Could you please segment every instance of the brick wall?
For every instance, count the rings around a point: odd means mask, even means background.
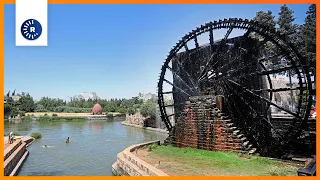
[[[183,111],[178,119],[176,124],[173,130],[169,133],[169,137],[165,141],[166,144],[170,144],[177,147],[190,147],[199,149],[214,150],[228,151],[241,152],[247,152],[254,153],[256,150],[244,136],[238,128],[234,126],[231,119],[220,111],[217,107],[216,98],[213,96],[207,95],[209,96],[202,96],[190,97],[185,106]]]

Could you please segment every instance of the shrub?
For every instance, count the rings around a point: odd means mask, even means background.
[[[29,116],[26,116],[22,117],[23,121],[31,121],[32,120],[31,116],[27,115]]]
[[[113,114],[111,113],[106,113],[106,116],[109,117],[113,117]]]
[[[32,132],[31,134],[31,138],[32,137],[36,139],[38,139],[42,138],[42,137],[41,133],[37,132]]]
[[[53,115],[52,113],[52,117],[57,117],[58,115],[54,113]]]

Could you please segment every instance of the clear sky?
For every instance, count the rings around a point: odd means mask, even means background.
[[[101,98],[128,98],[136,95],[140,92],[145,93],[156,93],[156,87],[162,64],[169,51],[185,34],[199,26],[210,21],[231,17],[244,18],[253,18],[258,10],[271,10],[277,18],[280,5],[48,5],[48,47],[15,47],[15,5],[5,5],[5,86],[5,93],[9,91],[28,92],[36,99],[45,96],[67,99],[82,92],[96,92]],[[296,24],[303,24],[308,5],[287,5],[295,12]]]

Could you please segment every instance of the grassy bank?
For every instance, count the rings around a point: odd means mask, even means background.
[[[150,146],[140,151],[138,154],[144,160],[162,170],[170,175],[185,175],[194,176],[198,175],[207,176],[296,176],[298,168],[304,166],[291,163],[277,161],[255,156],[244,155],[228,152],[219,152],[199,150],[188,148],[178,148],[170,146]]]
[[[89,119],[87,117],[75,116],[50,116],[46,115],[44,116],[39,116],[35,118],[35,120],[41,122],[58,121],[85,121]],[[26,116],[24,117],[23,118],[24,121],[30,121],[34,119],[30,116]]]
[[[33,116],[37,117],[44,116],[46,113],[48,116],[52,116],[54,114],[58,115],[56,116],[71,117],[85,117],[92,114],[93,113],[66,113],[50,112],[29,112],[25,113],[25,116]],[[122,113],[112,112],[108,112],[110,113],[103,113],[104,115],[108,114],[109,115],[118,115]]]

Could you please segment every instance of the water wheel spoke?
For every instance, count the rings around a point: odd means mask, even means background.
[[[214,52],[214,40],[213,29],[211,25],[210,27],[209,36],[210,46],[211,54],[215,53]]]
[[[241,96],[238,97],[245,103],[246,107],[247,106],[257,115],[268,124],[279,136],[283,136],[282,134],[278,132],[274,126],[266,117],[262,115],[258,112],[257,111],[255,108],[260,108],[258,107],[252,107],[251,103],[247,102],[247,100],[246,100]],[[225,83],[228,87],[228,89],[231,89],[234,93],[238,94],[238,92],[233,88],[231,88],[233,87],[228,84],[230,83],[225,82]]]
[[[296,87],[294,88],[285,88],[271,89],[273,88],[269,89],[265,89],[253,90],[251,91],[257,92],[261,92],[265,91],[270,92],[280,92],[284,91],[299,90],[307,90],[307,87]]]
[[[162,80],[166,82],[172,86],[176,89],[180,91],[188,96],[192,96],[186,92],[182,89],[174,85],[173,83],[166,79],[164,79]]]
[[[176,61],[178,66],[179,66],[180,70],[184,71],[183,72],[187,77],[191,83],[194,88],[198,91],[199,91],[198,89],[198,85],[195,83],[193,79],[190,75],[185,69],[179,60]],[[189,59],[190,57],[188,53]],[[198,93],[200,92],[196,92]]]
[[[228,79],[226,80],[236,85],[245,91],[248,92],[253,95],[260,98],[262,100],[286,112],[298,118],[301,118],[298,114],[294,113],[291,111],[279,106],[276,104],[272,102],[268,99],[259,95],[248,89],[237,83],[230,79]]]
[[[262,75],[267,75],[280,73],[294,68],[297,68],[297,66],[288,66],[280,68],[267,71],[263,71],[255,73],[251,73],[253,74]]]
[[[179,81],[183,83],[184,87],[185,86],[195,94],[196,94],[194,91],[195,88],[196,90],[196,87],[193,87],[193,88],[188,85],[178,74],[177,72],[173,71],[173,69],[171,67],[167,66],[167,70],[168,68],[172,73],[174,76],[174,77],[178,78]]]
[[[233,27],[230,27],[227,32],[226,34],[219,44],[218,48],[217,49],[210,57],[207,61],[207,62],[203,70],[200,71],[198,80],[202,79],[206,74],[208,66],[209,67],[214,67],[219,61],[216,61],[212,66],[209,64],[211,64],[213,59],[216,59],[216,57],[219,53],[221,48],[226,44],[227,40],[227,39],[231,33],[233,29]]]

